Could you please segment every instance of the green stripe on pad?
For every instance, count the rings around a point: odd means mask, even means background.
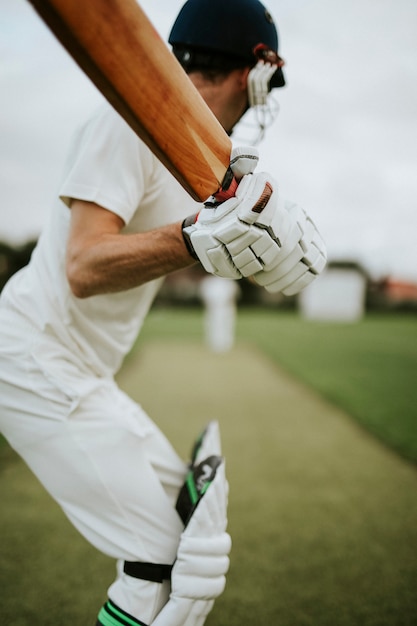
[[[187,476],[186,483],[187,481],[187,486],[190,497],[192,504],[196,504],[198,502],[199,496],[194,480],[194,476],[192,471],[190,471]]]
[[[209,487],[211,485],[212,481],[207,481],[203,487],[201,491],[201,495],[204,495]]]
[[[98,616],[98,625],[105,626],[147,626],[142,622],[130,616],[116,607],[111,601],[108,601],[101,609]]]

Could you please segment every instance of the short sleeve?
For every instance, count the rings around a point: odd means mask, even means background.
[[[69,206],[71,199],[79,199],[93,202],[115,213],[128,223],[137,209],[145,190],[147,171],[151,166],[149,151],[118,113],[106,105],[80,129],[73,142],[67,163],[63,182],[59,189],[59,197]]]

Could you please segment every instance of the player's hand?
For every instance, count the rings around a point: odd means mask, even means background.
[[[275,266],[274,262],[279,252],[279,244],[270,228],[271,219],[276,214],[278,196],[273,190],[276,185],[267,173],[244,175],[233,197],[219,204],[212,197],[208,200],[199,215],[190,234],[191,242],[205,269],[214,273],[209,267],[209,262],[218,270],[221,262],[232,268],[233,273],[228,277],[235,278],[248,277]],[[286,234],[290,219],[285,212],[281,217],[281,230]]]
[[[302,208],[295,204],[278,199],[277,207],[272,217],[268,216],[268,206],[265,215],[261,213],[256,223],[259,227],[265,222],[272,237],[278,245],[278,251],[270,249],[271,255],[261,271],[253,275],[253,280],[270,292],[280,292],[288,296],[295,295],[316,279],[323,270],[326,264],[327,258],[326,246],[313,221]]]
[[[183,236],[189,250],[193,257],[199,261],[207,272],[224,278],[239,279],[244,275],[235,264],[227,247],[217,235],[217,231],[230,223],[235,224],[238,219],[234,212],[236,205],[236,197],[216,205],[206,203],[204,207],[198,214],[184,220],[183,225]]]
[[[271,292],[281,292],[287,295],[294,295],[314,280],[323,269],[326,262],[326,252],[324,243],[314,224],[303,209],[294,204],[287,203],[279,197],[275,181],[266,172],[244,176],[236,191],[236,196],[220,204],[216,204],[215,198],[210,199],[191,225],[186,225],[185,229],[194,253],[208,272],[230,278],[253,277],[254,281]]]
[[[252,275],[255,282],[272,292],[281,292],[287,295],[294,295],[311,283],[324,268],[327,258],[325,245],[314,223],[304,210],[295,204],[284,200],[278,195],[276,182],[266,173],[243,178],[236,195],[242,197],[242,203],[236,208],[239,221],[252,226],[250,234],[254,238],[254,232],[262,231],[259,239],[247,246],[248,235],[231,238],[232,231],[226,229],[220,234],[217,230],[217,235],[226,245],[235,264],[245,276]],[[259,271],[251,272],[257,261],[261,264]]]
[[[183,223],[183,234],[185,242],[190,253],[195,259],[200,261],[206,271],[225,278],[240,279],[244,275],[234,263],[229,251],[222,241],[216,238],[215,230],[220,223],[227,219],[241,202],[239,186],[236,195],[224,202],[222,193],[208,199],[202,211],[185,219]],[[259,155],[256,147],[251,146],[247,147],[235,147],[231,154],[230,169],[235,178],[235,182],[254,172],[259,159]]]

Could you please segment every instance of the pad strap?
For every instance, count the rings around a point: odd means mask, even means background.
[[[171,578],[172,565],[164,564],[158,564],[142,562],[133,562],[125,561],[123,569],[124,573],[134,578],[145,580],[158,583],[161,583],[165,580],[170,580]]]

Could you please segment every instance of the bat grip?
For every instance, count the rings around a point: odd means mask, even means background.
[[[215,200],[220,203],[225,201],[235,196],[235,195],[239,182],[233,174],[232,169],[228,168],[220,188],[214,195]]]

